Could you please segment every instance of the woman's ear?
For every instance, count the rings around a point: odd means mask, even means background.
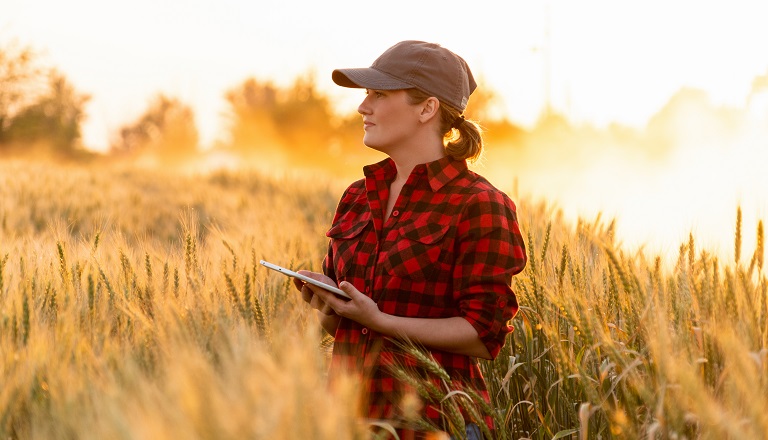
[[[421,105],[422,107],[420,115],[420,120],[423,124],[427,122],[439,114],[439,110],[440,104],[439,100],[435,97],[428,97]]]

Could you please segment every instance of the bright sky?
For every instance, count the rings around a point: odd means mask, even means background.
[[[504,109],[512,120],[525,125],[535,121],[545,100],[548,76],[551,103],[575,119],[603,124],[612,120],[641,126],[682,85],[704,88],[719,102],[741,104],[753,78],[768,71],[768,30],[764,0],[734,0],[698,1],[650,0],[454,1],[389,0],[385,2],[285,0],[271,2],[238,0],[135,0],[129,3],[100,0],[4,0],[0,20],[0,40],[14,39],[43,51],[44,60],[62,70],[78,89],[93,95],[85,128],[86,144],[103,149],[111,132],[143,111],[152,95],[161,91],[194,105],[204,140],[212,140],[220,128],[224,92],[251,76],[287,83],[296,76],[314,68],[322,88],[340,99],[350,99],[329,81],[332,68],[367,66],[386,48],[403,39],[419,39],[438,42],[465,57],[475,72],[504,97]]]
[[[266,2],[258,0],[134,0],[128,3],[103,0],[3,0],[0,9],[0,42],[13,39],[42,51],[44,64],[58,67],[80,91],[92,95],[84,131],[86,145],[103,150],[118,126],[134,120],[146,107],[150,98],[160,92],[177,97],[194,107],[204,143],[212,142],[220,133],[225,92],[250,76],[286,84],[311,69],[317,73],[319,86],[348,111],[356,109],[358,95],[334,86],[329,78],[332,68],[368,66],[384,49],[405,38],[437,42],[465,57],[475,73],[503,98],[503,110],[513,122],[525,125],[534,123],[548,96],[553,106],[575,120],[602,125],[614,121],[641,127],[683,85],[704,89],[716,105],[743,106],[753,78],[768,73],[768,4],[763,0],[566,0],[536,1],[512,0],[436,1],[390,0],[372,3],[355,0],[285,0]],[[735,202],[729,197],[728,213],[733,217]],[[750,189],[735,188],[743,200]]]

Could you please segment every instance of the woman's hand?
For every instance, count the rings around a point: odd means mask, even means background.
[[[315,309],[328,316],[337,315],[351,319],[361,324],[370,326],[380,312],[375,302],[358,290],[351,284],[347,282],[342,282],[339,288],[343,290],[350,296],[351,300],[344,299],[320,287],[304,282],[297,278],[293,278],[294,286],[302,293],[302,299]],[[319,273],[299,269],[298,273],[329,285],[336,286],[335,282],[329,277]]]
[[[331,306],[325,301],[323,296],[317,294],[316,291],[324,291],[324,290],[313,286],[294,277],[294,285],[301,293],[302,299],[310,305],[314,309],[318,310],[318,315],[321,325],[329,335],[335,336],[338,325],[341,318],[336,314]],[[331,279],[323,274],[302,270],[298,272],[303,275],[317,280],[335,287],[335,282]]]
[[[296,289],[300,291],[303,299],[306,302],[313,308],[317,310],[321,313],[328,316],[335,315],[334,311],[324,300],[322,296],[316,295],[314,289],[323,290],[316,287],[297,278],[293,278],[293,282]],[[319,273],[301,270],[297,272],[305,276],[315,279],[331,286],[335,286],[336,284],[331,278]]]
[[[344,299],[322,288],[294,279],[294,284],[302,291],[302,298],[314,308],[327,315],[338,315],[355,321],[362,325],[374,328],[377,321],[381,317],[382,313],[374,301],[347,282],[342,282],[338,287],[348,294],[351,299]],[[299,273],[335,287],[334,282],[327,276],[313,272],[299,271]]]
[[[372,299],[361,292],[350,283],[344,281],[340,283],[339,288],[349,295],[349,300],[341,298],[332,293],[320,288],[316,288],[315,293],[323,298],[324,302],[330,306],[334,311],[338,315],[352,320],[364,326],[377,330],[385,314],[379,310],[378,306]]]

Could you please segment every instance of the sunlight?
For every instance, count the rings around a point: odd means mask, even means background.
[[[755,250],[757,224],[768,212],[768,175],[764,169],[768,159],[768,114],[763,76],[756,79],[747,99],[748,104],[731,107],[716,104],[701,90],[685,89],[678,92],[657,112],[646,127],[636,130],[597,129],[558,121],[557,116],[544,119],[507,151],[491,150],[484,172],[506,188],[511,186],[510,176],[516,176],[519,191],[555,203],[572,222],[580,218],[592,220],[601,212],[603,219],[617,219],[617,238],[627,245],[663,255],[672,263],[676,258],[680,244],[687,241],[690,233],[723,261],[732,261],[737,207],[743,210],[743,247],[747,253]]]

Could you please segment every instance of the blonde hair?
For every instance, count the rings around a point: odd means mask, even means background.
[[[465,119],[455,127],[454,124],[463,115],[459,110],[441,102],[440,107],[440,132],[443,137],[446,154],[457,160],[467,160],[470,162],[475,162],[482,156],[483,148],[482,127],[475,121]],[[411,89],[405,89],[409,97],[409,102],[414,105],[421,103],[432,96],[418,89],[415,88]]]

